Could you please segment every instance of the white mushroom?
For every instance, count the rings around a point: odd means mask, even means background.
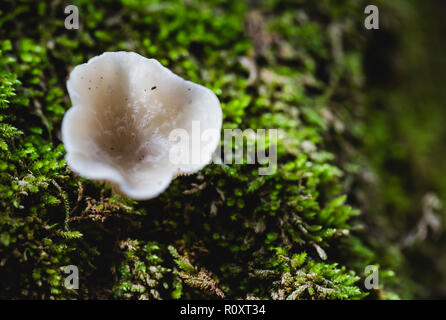
[[[62,125],[62,137],[66,150],[66,160],[69,167],[78,175],[92,179],[109,181],[121,193],[133,199],[141,200],[156,197],[167,188],[173,178],[181,174],[188,174],[200,170],[210,162],[212,153],[219,144],[222,121],[222,112],[218,99],[212,91],[205,87],[183,79],[164,67],[156,59],[148,59],[132,52],[106,52],[73,69],[67,82],[68,91],[73,105],[65,114]],[[171,132],[180,129],[191,137],[198,122],[201,132],[208,130],[218,133],[199,140],[198,150],[207,153],[193,161],[177,163],[170,160],[170,150],[184,141],[171,141]],[[197,153],[197,147],[192,144],[187,146],[188,152]]]

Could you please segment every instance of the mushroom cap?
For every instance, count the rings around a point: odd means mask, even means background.
[[[222,121],[222,113],[218,97],[209,89],[200,85],[183,79],[161,65],[156,59],[149,59],[132,52],[107,52],[73,68],[66,86],[73,106],[65,113],[62,125],[62,139],[65,146],[67,165],[78,175],[96,180],[109,181],[121,193],[133,199],[140,200],[153,198],[163,192],[177,175],[194,173],[200,170],[211,161],[211,156],[219,144]],[[171,151],[175,148],[188,148],[188,154],[197,153],[197,146],[202,154],[193,161],[171,162]],[[176,130],[181,130],[192,138],[187,145],[184,140],[175,141],[171,137],[171,133]],[[207,135],[205,139],[193,140],[194,123],[200,125],[200,133],[208,131],[219,133]]]

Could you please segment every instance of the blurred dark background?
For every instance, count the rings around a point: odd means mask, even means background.
[[[380,248],[384,263],[398,270],[395,288],[402,298],[446,298],[446,234],[444,205],[446,201],[446,110],[445,106],[446,100],[446,2],[439,0],[425,1],[415,0],[372,1],[380,10],[380,30],[372,30],[364,32],[367,42],[364,57],[367,97],[366,110],[364,114],[365,132],[363,140],[364,169],[361,179],[366,188],[357,192],[368,227],[371,242]]]

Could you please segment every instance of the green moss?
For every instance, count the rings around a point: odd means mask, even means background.
[[[233,298],[321,298],[354,299],[366,296],[355,273],[361,274],[366,264],[375,263],[376,258],[357,238],[351,238],[351,223],[360,212],[348,204],[343,182],[343,173],[334,163],[335,156],[326,149],[331,121],[327,105],[349,103],[350,99],[361,95],[357,81],[363,74],[357,63],[361,48],[355,42],[340,47],[335,44],[354,34],[359,2],[345,0],[337,4],[327,1],[266,1],[254,12],[242,1],[210,1],[205,3],[174,1],[72,1],[79,7],[81,30],[64,30],[63,6],[31,1],[7,1],[1,17],[0,96],[1,117],[0,136],[1,161],[0,274],[2,281],[1,298],[108,298],[151,299],[220,297]],[[150,201],[136,202],[113,196],[108,186],[76,177],[65,165],[63,146],[59,138],[62,116],[70,106],[64,83],[72,67],[103,51],[130,50],[159,60],[181,76],[209,87],[217,94],[222,104],[225,128],[276,128],[280,130],[277,171],[270,176],[259,176],[257,165],[210,165],[197,174],[176,179],[165,193]],[[65,290],[63,267],[70,264],[78,266],[80,273],[80,290]],[[257,67],[258,77],[251,81],[242,57]],[[337,25],[345,26],[345,35],[332,32]],[[351,93],[336,97],[336,87]],[[340,54],[350,58],[344,63],[336,59]]]

